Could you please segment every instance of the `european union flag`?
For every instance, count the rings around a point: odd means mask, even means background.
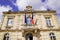
[[[25,15],[25,22],[27,25],[27,23],[26,12]]]

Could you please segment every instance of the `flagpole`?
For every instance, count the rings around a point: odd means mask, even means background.
[[[32,13],[32,20],[33,18],[33,11]]]
[[[37,25],[37,20],[36,18],[35,25]]]

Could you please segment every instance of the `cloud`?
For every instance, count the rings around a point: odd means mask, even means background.
[[[40,4],[40,0],[16,0],[16,4],[14,5],[17,5],[19,9],[20,10],[24,10],[26,6],[30,5],[31,6],[34,8],[38,8],[39,7],[38,4]]]
[[[8,6],[12,7],[13,12],[14,11],[18,11],[18,7],[15,5],[16,1],[17,0],[0,0],[0,5],[2,6],[6,6],[4,7]]]
[[[42,0],[16,0],[16,6],[18,6],[19,10],[24,10],[27,5],[30,5],[34,8],[32,9],[38,10],[42,10],[40,9],[44,10],[48,9],[52,10],[56,10],[57,15],[59,15],[60,13],[60,0],[45,0],[44,4],[43,2],[40,1]],[[59,17],[58,19],[60,20],[59,18],[60,18],[60,15]]]
[[[56,9],[56,6],[55,6],[57,2],[57,0],[48,0],[48,2],[44,5],[51,7],[52,9]]]
[[[48,7],[49,9],[56,10],[58,8],[58,6],[60,6],[60,0],[45,0],[44,4],[43,2],[41,2],[41,0],[16,0],[16,4],[18,6],[19,10],[22,10],[25,9],[25,8],[27,5],[31,5],[34,9],[40,9],[42,6],[45,6],[47,10]],[[60,8],[60,7],[59,8]]]
[[[3,12],[5,12],[12,9],[12,8],[8,6],[4,7],[6,6],[0,6],[0,23],[2,18]]]
[[[17,0],[15,5],[17,5],[19,9],[20,10],[24,10],[24,9],[28,4],[27,5],[27,0]]]

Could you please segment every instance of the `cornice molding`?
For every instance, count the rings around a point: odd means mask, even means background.
[[[56,11],[55,10],[45,11],[39,11],[35,10],[37,11],[25,11],[13,12],[3,12],[3,14],[16,14],[21,13],[19,14],[30,13],[56,13]]]
[[[9,30],[5,29],[7,30],[0,30],[0,32],[8,32],[6,31],[10,32],[14,32],[19,31],[17,32],[22,32],[22,28],[21,30],[15,29],[17,30],[11,30],[13,29]],[[39,29],[39,31],[60,31],[60,29]],[[26,28],[26,30],[27,30],[27,29]],[[24,29],[24,31],[25,31],[25,30]]]

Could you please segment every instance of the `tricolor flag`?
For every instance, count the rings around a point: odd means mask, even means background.
[[[32,17],[28,17],[30,16],[26,17],[26,12],[24,18],[24,23],[28,25],[32,24],[33,25],[37,23],[35,22],[33,17],[33,13],[32,12]]]
[[[31,19],[31,24],[35,24],[33,19]]]

